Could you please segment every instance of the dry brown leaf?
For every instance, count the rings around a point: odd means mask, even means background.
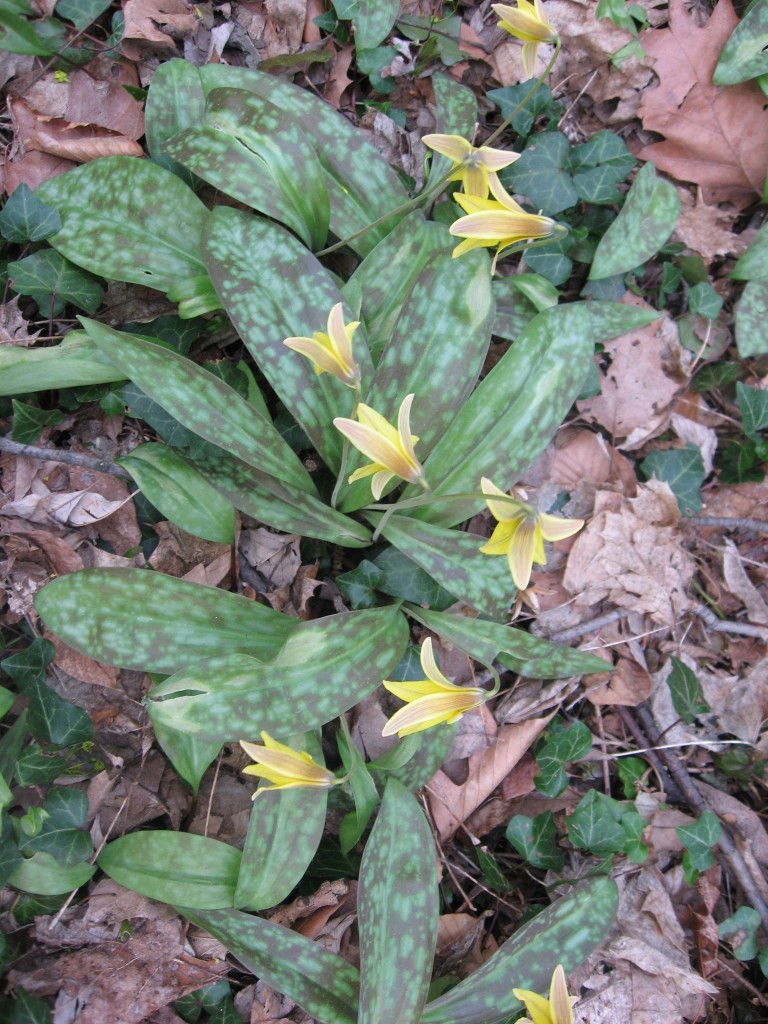
[[[605,684],[594,688],[587,688],[586,697],[594,704],[602,705],[637,706],[645,701],[651,693],[653,684],[650,675],[646,669],[633,660],[626,658],[619,658],[616,669]]]
[[[40,117],[23,99],[8,100],[14,123],[14,145],[11,152],[13,161],[32,151],[41,151],[57,158],[75,162],[83,162],[111,155],[144,156],[142,148],[135,140],[98,126],[78,125],[61,118]]]
[[[177,34],[191,36],[195,34],[200,23],[192,8],[181,0],[126,0],[123,10],[125,22],[121,47],[123,54],[130,60],[134,61],[140,58],[143,44],[174,50],[176,44],[169,34],[160,30],[159,26],[166,26]]]
[[[640,159],[652,161],[660,169],[680,180],[700,184],[705,203],[731,202],[740,209],[752,204],[761,195],[768,165],[768,117],[764,109],[765,97],[754,81],[719,88],[712,84],[712,75],[723,47],[739,21],[730,0],[719,0],[707,24],[701,28],[686,8],[683,0],[669,0],[670,26],[664,29],[649,29],[641,35],[641,43],[660,80],[658,87],[645,90],[638,112],[646,129],[663,134],[664,141],[644,146],[635,153]]]
[[[486,750],[468,758],[468,776],[464,785],[455,785],[443,771],[438,771],[427,787],[430,808],[440,839],[444,841],[454,834],[472,812],[485,800],[510,772],[541,733],[549,722],[549,717],[519,724],[502,726],[498,731],[491,746]]]
[[[730,539],[726,538],[723,560],[724,576],[727,589],[742,601],[747,612],[750,622],[760,624],[768,624],[768,606],[760,593],[747,574],[736,546]]]
[[[662,317],[649,325],[606,342],[602,359],[610,364],[600,374],[601,394],[576,403],[583,419],[599,424],[620,441],[618,448],[632,450],[662,431],[666,425],[669,406],[688,379],[684,369],[692,357],[680,346],[677,327],[669,317]]]
[[[263,37],[259,42],[259,53],[262,60],[275,56],[300,52],[304,41],[304,31],[307,18],[307,0],[265,0],[264,6],[267,16]]]
[[[33,345],[36,339],[42,331],[31,332],[28,323],[24,318],[19,308],[19,297],[15,296],[7,302],[0,304],[0,345],[10,345],[20,347],[28,347]]]
[[[349,882],[340,880],[325,881],[311,895],[300,897],[289,904],[283,904],[270,914],[269,918],[272,922],[289,928],[296,924],[311,918],[319,910],[330,907],[334,909],[343,903],[349,891]]]
[[[156,523],[153,528],[160,538],[160,542],[149,560],[154,569],[176,577],[182,577],[200,565],[208,566],[224,555],[229,556],[231,549],[230,545],[211,542],[195,537],[169,522]]]
[[[301,564],[301,557],[299,551],[299,536],[290,534],[279,534],[264,528],[242,530],[240,541],[240,551],[250,566],[256,570],[257,580],[249,578],[247,582],[259,593],[270,593],[281,587],[293,582]]]
[[[337,52],[333,62],[333,67],[323,91],[324,99],[338,110],[342,95],[352,83],[352,79],[347,75],[354,56],[354,46],[351,42]]]
[[[739,234],[733,232],[733,214],[704,203],[700,188],[694,198],[689,188],[677,187],[681,202],[681,209],[673,236],[702,258],[707,266],[715,257],[729,255],[738,256],[742,254],[755,236],[755,230],[747,230]]]
[[[683,549],[677,523],[680,517],[679,507],[667,483],[652,480],[638,488],[638,497],[629,499],[607,492],[598,493],[594,517],[577,537],[569,556],[563,584],[575,597],[575,606],[593,605],[606,598],[616,607],[648,615],[654,622],[672,626],[691,605],[686,590],[696,568],[688,553]]]
[[[8,195],[12,194],[19,185],[25,184],[34,191],[40,184],[72,169],[78,166],[75,162],[38,151],[30,151],[21,156],[17,155],[12,160],[9,149],[2,159],[4,184],[4,188]]]

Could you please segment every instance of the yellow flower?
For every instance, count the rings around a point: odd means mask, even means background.
[[[475,687],[464,687],[453,684],[440,672],[434,657],[431,638],[427,638],[422,645],[420,657],[421,665],[427,678],[423,680],[397,682],[386,680],[382,683],[385,688],[407,704],[389,719],[381,734],[385,736],[397,734],[401,737],[427,729],[444,722],[449,723],[457,721],[465,712],[483,704],[492,694],[488,691]]]
[[[480,550],[485,555],[506,555],[513,580],[519,590],[525,590],[529,585],[533,562],[544,566],[546,562],[544,542],[562,540],[575,534],[585,523],[580,519],[568,519],[539,512],[523,502],[506,500],[501,502],[487,497],[486,502],[493,516],[499,521],[490,539]],[[507,498],[506,494],[500,490],[487,478],[481,478],[481,487],[484,494]]]
[[[317,332],[311,337],[292,337],[284,340],[284,345],[308,357],[313,363],[317,374],[330,373],[348,387],[358,388],[360,380],[360,369],[353,360],[352,345],[352,338],[360,322],[344,323],[342,303],[337,303],[330,312],[327,323],[327,333]]]
[[[455,221],[449,229],[451,234],[466,239],[453,250],[453,258],[479,247],[497,247],[494,263],[508,247],[524,240],[547,237],[552,233],[555,222],[548,217],[526,213],[498,182],[490,181],[490,188],[495,198],[491,199],[456,193],[455,200],[469,214]]]
[[[241,740],[240,744],[243,749],[256,763],[243,769],[243,773],[268,780],[272,785],[260,788],[253,795],[254,800],[259,793],[279,789],[289,789],[307,786],[312,787],[329,788],[338,782],[333,772],[317,764],[308,753],[297,751],[271,738],[267,733],[262,731],[261,736],[264,747]]]
[[[492,9],[500,19],[499,26],[524,43],[522,50],[522,64],[524,72],[529,78],[534,75],[537,54],[540,43],[553,43],[557,38],[557,32],[546,19],[540,0],[535,0],[531,3],[526,0],[517,0],[517,8],[504,4],[493,4]]]
[[[522,155],[485,146],[475,147],[462,137],[454,135],[431,134],[423,137],[424,144],[455,162],[449,181],[461,181],[464,192],[486,198],[488,194],[490,180],[498,182],[497,172],[511,164]]]
[[[414,395],[410,394],[402,402],[399,411],[397,429],[380,414],[367,405],[360,403],[357,410],[359,423],[347,418],[334,418],[334,425],[364,455],[373,460],[371,464],[358,469],[349,476],[349,483],[368,476],[373,476],[371,483],[373,496],[376,501],[394,475],[428,489],[423,468],[415,456],[414,447],[419,438],[410,433],[410,410]]]
[[[513,989],[514,996],[524,1003],[529,1017],[521,1020],[518,1024],[567,1024],[573,1024],[574,1018],[572,1005],[577,999],[568,994],[563,966],[558,964],[553,974],[548,1000],[542,996],[530,991],[518,989]]]

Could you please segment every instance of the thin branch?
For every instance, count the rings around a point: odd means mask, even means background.
[[[626,610],[617,609],[570,628],[558,631],[551,636],[551,640],[558,643],[566,643],[582,637],[588,633],[628,617],[630,612]]]
[[[19,443],[12,440],[6,436],[0,436],[0,452],[21,456],[43,461],[53,461],[112,475],[128,480],[133,481],[132,476],[124,469],[116,464],[104,459],[82,453],[64,450],[43,448]]]
[[[698,605],[694,610],[704,624],[706,628],[713,632],[722,632],[756,638],[768,643],[768,627],[759,625],[718,619],[715,613],[709,608],[703,605]]]
[[[761,532],[768,532],[768,521],[761,520],[753,518],[731,517],[699,516],[694,515],[681,518],[680,523],[685,524],[689,523],[695,525],[703,526],[722,527],[728,529],[746,529]]]

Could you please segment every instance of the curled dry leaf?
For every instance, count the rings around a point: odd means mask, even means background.
[[[38,151],[60,159],[81,163],[106,156],[121,155],[143,157],[143,150],[135,140],[98,126],[74,124],[62,118],[43,118],[22,99],[9,100],[9,105],[14,122],[16,146],[13,155],[15,161],[31,151]]]
[[[42,331],[31,332],[28,323],[24,318],[19,308],[19,297],[15,296],[7,302],[0,304],[0,345],[9,345],[21,347],[31,347]]]
[[[768,624],[768,606],[760,593],[747,574],[736,546],[729,538],[725,538],[725,549],[723,557],[723,565],[725,582],[728,590],[742,601],[750,622],[760,624]]]
[[[628,494],[636,493],[636,477],[630,462],[600,434],[586,429],[571,429],[560,432],[554,441],[555,453],[551,463],[550,480],[572,491],[583,485],[599,488],[607,484],[617,484]]]
[[[700,188],[696,190],[696,196],[692,196],[690,188],[678,187],[681,204],[680,212],[673,237],[682,242],[695,253],[701,256],[707,266],[715,257],[729,255],[738,256],[742,254],[754,238],[756,233],[753,228],[738,234],[732,230],[733,218],[731,211],[726,212],[716,207],[705,204]]]
[[[681,514],[668,484],[652,479],[648,484],[639,486],[637,498],[628,498],[602,491],[597,497],[594,517],[577,537],[569,556],[563,584],[574,595],[577,606],[593,605],[607,598],[615,607],[645,614],[658,624],[673,625],[691,605],[686,591],[694,573],[694,565],[688,553],[682,548],[677,523]]]
[[[740,209],[753,203],[762,192],[768,163],[768,121],[764,109],[764,97],[756,82],[752,81],[733,86],[717,87],[712,84],[712,75],[723,47],[739,21],[730,0],[719,0],[708,22],[700,28],[682,0],[669,0],[670,26],[664,29],[651,29],[641,34],[641,43],[659,78],[659,86],[644,91],[638,112],[646,129],[663,134],[665,140],[641,147],[635,154],[680,180],[699,184],[706,203],[730,202]]]
[[[616,670],[604,684],[592,688],[587,681],[586,697],[594,704],[602,705],[637,706],[644,702],[652,691],[652,680],[647,670],[632,659],[620,658],[617,663]]]

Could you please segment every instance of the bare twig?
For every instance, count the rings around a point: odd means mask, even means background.
[[[699,516],[694,515],[681,518],[680,523],[703,526],[722,527],[728,529],[746,529],[761,532],[768,532],[768,521],[761,520],[753,518],[731,517]]]
[[[43,448],[16,442],[5,436],[0,436],[0,452],[21,456],[43,461],[53,461],[112,475],[132,481],[131,475],[124,469],[116,464],[104,459],[82,453],[56,449]]]
[[[615,609],[614,611],[606,613],[593,619],[570,628],[558,631],[550,636],[552,641],[560,643],[566,643],[580,638],[586,634],[629,616],[630,612],[622,609]]]
[[[753,637],[768,643],[768,627],[748,623],[744,623],[718,619],[715,613],[709,608],[703,605],[699,605],[694,609],[709,631],[730,633],[737,635]]]
[[[768,928],[768,907],[744,859],[736,846],[730,833],[722,820],[709,806],[678,756],[671,749],[659,749],[658,754],[690,806],[700,815],[705,811],[715,814],[721,825],[721,833],[717,845],[723,857],[751,905],[760,915],[764,928]],[[658,743],[658,735],[655,721],[649,709],[641,704],[635,711],[645,731],[653,743]]]

